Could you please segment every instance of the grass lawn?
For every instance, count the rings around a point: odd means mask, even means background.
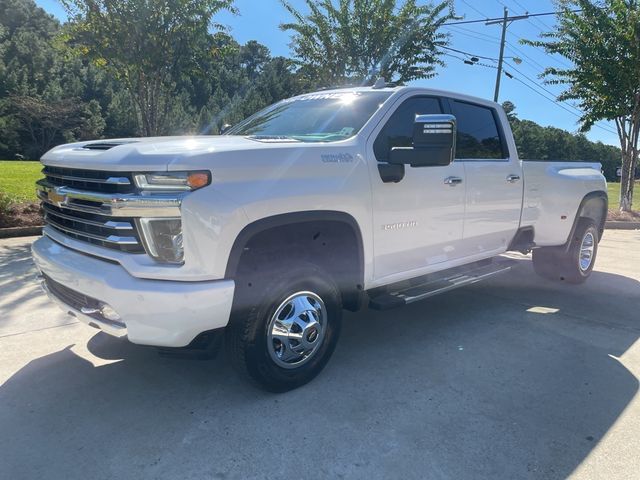
[[[10,161],[0,160],[0,192],[5,194],[16,202],[36,201],[35,188],[35,181],[42,178],[41,170],[42,166],[40,162],[36,161]]]
[[[608,182],[609,209],[614,210],[619,210],[620,183]],[[634,197],[632,206],[633,210],[640,210],[640,182],[636,182],[634,189]]]

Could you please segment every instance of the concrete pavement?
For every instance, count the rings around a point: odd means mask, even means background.
[[[343,334],[333,359],[319,378],[303,388],[281,395],[267,394],[238,379],[222,356],[211,362],[158,357],[155,351],[106,336],[64,315],[38,291],[29,254],[30,238],[0,241],[0,479],[62,478],[66,479],[155,478],[169,479],[234,478],[423,478],[436,479],[595,478],[619,479],[640,478],[640,401],[638,394],[640,359],[640,231],[607,231],[601,246],[595,272],[585,286],[573,286],[547,282],[534,275],[529,258],[516,255],[518,266],[509,274],[389,312],[364,311],[346,315]]]

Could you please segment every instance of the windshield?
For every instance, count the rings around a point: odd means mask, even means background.
[[[257,113],[230,129],[226,134],[248,136],[260,140],[286,140],[310,142],[329,142],[343,140],[356,134],[379,107],[391,94],[391,92],[345,92],[343,93],[316,93],[290,98],[275,104]]]

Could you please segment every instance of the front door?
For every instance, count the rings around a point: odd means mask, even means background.
[[[378,162],[387,162],[392,147],[399,146],[408,147],[412,145],[413,128],[416,115],[443,113],[442,100],[432,96],[414,96],[399,102],[394,110],[389,113],[368,139],[367,152],[372,181],[373,206],[374,278],[374,284],[382,284],[414,277],[439,268],[435,266],[462,257],[461,246],[463,232],[465,200],[465,172],[463,163],[453,163],[448,166],[426,167],[412,167],[406,164],[404,178],[397,183],[383,183],[378,168]]]

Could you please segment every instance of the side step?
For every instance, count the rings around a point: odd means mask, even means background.
[[[435,277],[431,275],[425,277],[425,281],[401,290],[393,289],[389,292],[383,293],[370,298],[369,307],[376,310],[386,310],[411,303],[464,286],[475,283],[500,273],[509,271],[517,262],[504,258],[500,258],[479,267],[474,265],[462,271],[458,268],[442,272]]]

